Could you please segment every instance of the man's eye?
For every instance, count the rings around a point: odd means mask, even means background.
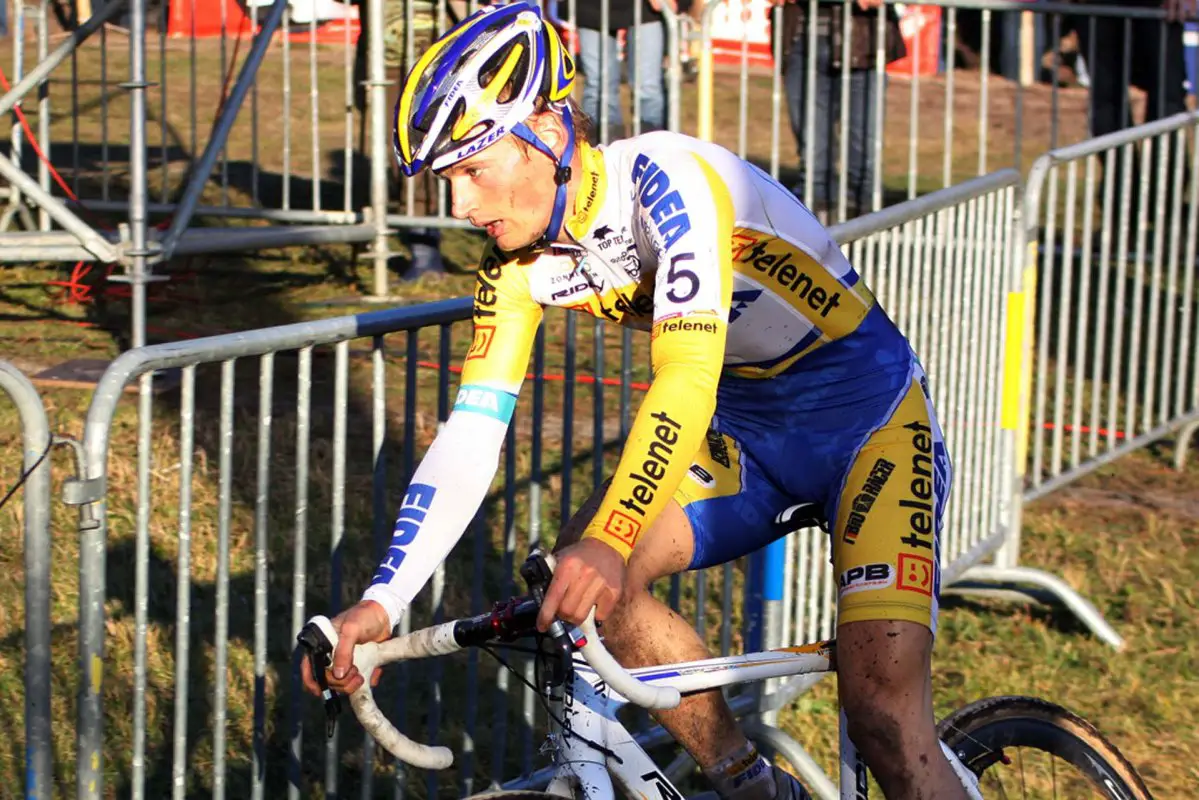
[[[466,170],[467,176],[473,179],[477,179],[482,172],[482,168],[476,167],[471,167]]]

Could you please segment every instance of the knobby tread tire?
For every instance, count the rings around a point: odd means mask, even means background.
[[[1037,698],[1018,696],[1005,696],[979,700],[953,713],[938,724],[938,735],[977,776],[999,761],[998,752],[1005,747],[1023,747],[1041,750],[1068,762],[1086,776],[1096,790],[1115,800],[1152,800],[1152,796],[1131,764],[1093,725],[1063,707]]]

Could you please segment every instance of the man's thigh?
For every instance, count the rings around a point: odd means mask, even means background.
[[[731,435],[711,431],[663,513],[639,538],[629,562],[629,582],[649,581],[691,569],[699,569],[726,563],[763,547],[788,531],[775,521],[776,516],[794,502],[777,489],[748,452]],[[582,505],[562,529],[555,550],[577,542],[596,513],[609,484],[606,480]]]
[[[890,418],[866,440],[851,464],[830,519],[834,567],[838,588],[838,619],[841,624],[861,621],[894,620],[918,623],[935,632],[940,579],[939,538],[944,509],[949,493],[952,472],[944,442],[920,375],[916,376]]]

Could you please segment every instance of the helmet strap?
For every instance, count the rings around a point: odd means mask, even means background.
[[[555,163],[555,173],[554,178],[557,188],[549,226],[538,243],[543,246],[555,240],[560,232],[566,209],[567,197],[567,186],[572,176],[571,163],[575,147],[575,130],[569,105],[562,105],[562,116],[567,135],[566,144],[560,159],[523,121],[512,128],[512,133],[521,138],[549,157]]]

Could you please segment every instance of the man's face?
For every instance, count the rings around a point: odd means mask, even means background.
[[[526,151],[514,136],[510,134],[480,152],[441,171],[438,175],[451,184],[452,213],[455,218],[468,220],[477,227],[482,227],[502,250],[509,251],[530,245],[542,236],[549,224],[556,189],[553,166],[548,157],[530,148]]]

